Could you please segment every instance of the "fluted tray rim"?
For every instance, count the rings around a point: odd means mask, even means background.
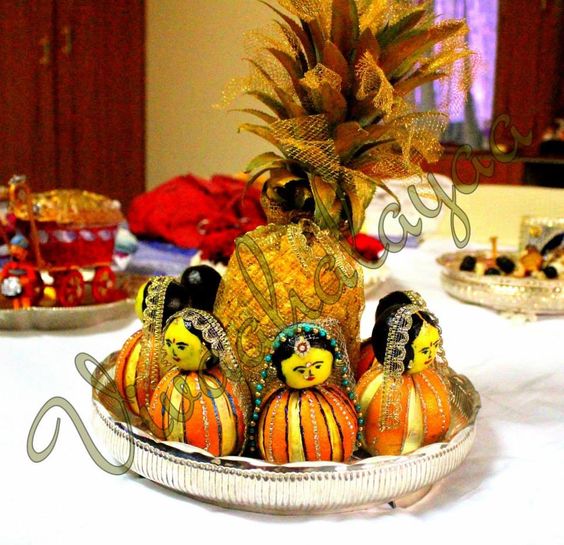
[[[475,431],[475,423],[470,424],[461,430],[448,442],[437,443],[423,447],[407,455],[395,456],[373,456],[347,463],[325,462],[311,462],[279,464],[274,464],[258,459],[242,456],[230,456],[216,457],[199,448],[174,442],[161,441],[156,438],[150,436],[135,426],[128,427],[125,423],[115,421],[100,401],[93,400],[95,415],[109,426],[114,428],[114,432],[120,432],[125,436],[131,433],[134,441],[142,445],[144,449],[167,458],[180,465],[187,465],[198,466],[208,471],[233,472],[248,474],[254,473],[268,474],[269,478],[284,478],[304,475],[352,472],[363,471],[390,466],[408,465],[414,462],[441,452],[446,448],[454,448]]]
[[[457,299],[503,312],[531,314],[564,314],[564,280],[556,279],[518,278],[494,275],[488,276],[479,276],[472,272],[461,271],[452,267],[453,263],[459,262],[462,255],[470,255],[476,257],[484,257],[489,253],[483,249],[474,251],[454,252],[445,253],[437,258],[436,262],[442,266],[441,275],[441,282],[446,292]],[[514,296],[519,293],[518,299]]]

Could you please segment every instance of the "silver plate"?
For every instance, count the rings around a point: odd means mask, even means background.
[[[488,307],[500,311],[523,314],[564,314],[564,281],[557,279],[516,278],[507,276],[482,276],[470,272],[460,271],[458,267],[463,256],[468,255],[484,257],[485,252],[455,252],[445,254],[438,258],[437,262],[443,266],[441,277],[442,284],[445,291],[454,297],[463,301]]]
[[[123,464],[127,461],[132,439],[135,449],[132,470],[148,479],[196,499],[225,507],[264,513],[289,515],[315,514],[356,510],[408,497],[419,498],[432,485],[456,469],[467,456],[475,438],[475,419],[480,406],[479,395],[466,377],[454,374],[450,377],[453,393],[453,415],[449,441],[430,445],[405,456],[385,456],[357,459],[350,463],[311,462],[276,465],[252,458],[233,456],[217,458],[200,449],[178,443],[159,441],[149,435],[139,420],[132,416],[133,427],[129,428],[117,419],[115,403],[102,392],[109,382],[97,368],[93,377],[100,389],[93,392],[94,414],[94,425],[104,444],[117,461]],[[111,378],[115,365],[115,353],[104,361],[103,367]]]
[[[117,278],[118,286],[126,290],[128,297],[122,300],[109,303],[71,307],[32,307],[28,309],[12,309],[0,308],[0,330],[59,330],[74,329],[93,326],[108,321],[127,317],[134,312],[134,298],[140,285],[148,278],[141,275],[131,275],[124,273],[118,273]]]

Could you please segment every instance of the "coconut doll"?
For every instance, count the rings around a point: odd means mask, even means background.
[[[161,439],[183,442],[203,449],[216,456],[239,454],[244,447],[247,417],[250,400],[248,391],[234,357],[223,327],[212,315],[202,310],[188,308],[170,317],[163,333],[164,352],[167,359],[173,366],[160,380],[152,396],[149,408],[149,425],[152,432]]]
[[[251,422],[250,443],[251,451],[258,451],[265,461],[279,464],[291,462],[316,461],[347,462],[356,448],[358,429],[364,423],[357,404],[346,349],[335,320],[326,320],[319,323],[296,323],[279,332],[271,344],[271,350],[266,356],[260,379],[256,386],[255,407]]]
[[[172,365],[161,353],[162,349],[162,337],[163,325],[167,318],[171,316],[179,303],[179,292],[173,277],[154,277],[140,288],[136,301],[136,309],[143,324],[142,329],[138,330],[126,340],[117,357],[115,376],[116,385],[129,410],[136,415],[145,415],[153,393],[159,381]]]
[[[437,320],[426,308],[413,304],[399,304],[390,306],[380,314],[374,327],[372,341],[375,358],[372,366],[360,379],[357,388],[358,401],[366,421],[362,436],[362,446],[373,455],[395,455],[406,454],[426,445],[444,440],[451,422],[450,389],[446,374],[447,366],[442,345],[441,335]]]
[[[137,415],[141,414],[148,405],[158,382],[174,364],[166,356],[162,357],[162,331],[167,321],[174,314],[188,307],[196,308],[211,312],[220,282],[220,275],[211,267],[200,265],[186,268],[179,281],[172,277],[153,277],[142,285],[138,291],[135,302],[135,310],[144,326],[128,338],[119,353],[116,368],[116,384],[130,411]]]

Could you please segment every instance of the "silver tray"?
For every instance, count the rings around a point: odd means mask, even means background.
[[[461,260],[464,255],[485,256],[485,252],[456,252],[444,254],[436,260],[443,268],[441,274],[441,280],[444,290],[454,297],[463,301],[488,307],[500,311],[521,314],[559,314],[564,313],[564,281],[557,279],[518,278],[501,276],[481,276],[473,273],[457,270]]]
[[[127,317],[134,312],[134,306],[135,296],[140,286],[146,281],[147,277],[140,275],[132,275],[125,273],[117,273],[117,280],[118,286],[126,291],[128,298],[110,303],[84,305],[73,307],[32,307],[28,309],[22,309],[0,308],[0,330],[58,330],[73,329],[93,326],[108,321]]]
[[[403,499],[411,503],[426,493],[432,485],[456,469],[467,456],[475,438],[475,419],[480,407],[479,395],[466,377],[452,373],[450,378],[453,394],[452,424],[447,442],[430,445],[405,456],[385,456],[356,459],[349,463],[310,462],[276,465],[252,458],[235,456],[215,457],[203,450],[180,443],[158,441],[148,433],[139,419],[132,415],[130,428],[116,416],[118,404],[104,393],[112,388],[116,354],[112,354],[101,364],[107,376],[98,368],[93,375],[93,383],[99,386],[93,390],[94,427],[112,456],[122,464],[128,459],[132,441],[135,448],[131,470],[157,483],[193,498],[220,506],[255,512],[286,515],[315,514],[356,510]]]

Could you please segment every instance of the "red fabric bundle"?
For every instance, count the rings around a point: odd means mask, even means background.
[[[384,247],[380,241],[375,237],[367,234],[359,233],[353,237],[349,237],[348,241],[354,250],[360,254],[360,256],[370,262],[374,262],[377,261],[381,253],[384,249]]]
[[[134,199],[131,205],[128,217],[130,229],[135,235],[163,239],[183,248],[197,248],[201,250],[203,259],[225,263],[234,250],[234,239],[266,222],[265,216],[260,203],[260,191],[251,188],[242,200],[245,182],[228,176],[214,175],[210,181],[191,175],[177,177]]]

